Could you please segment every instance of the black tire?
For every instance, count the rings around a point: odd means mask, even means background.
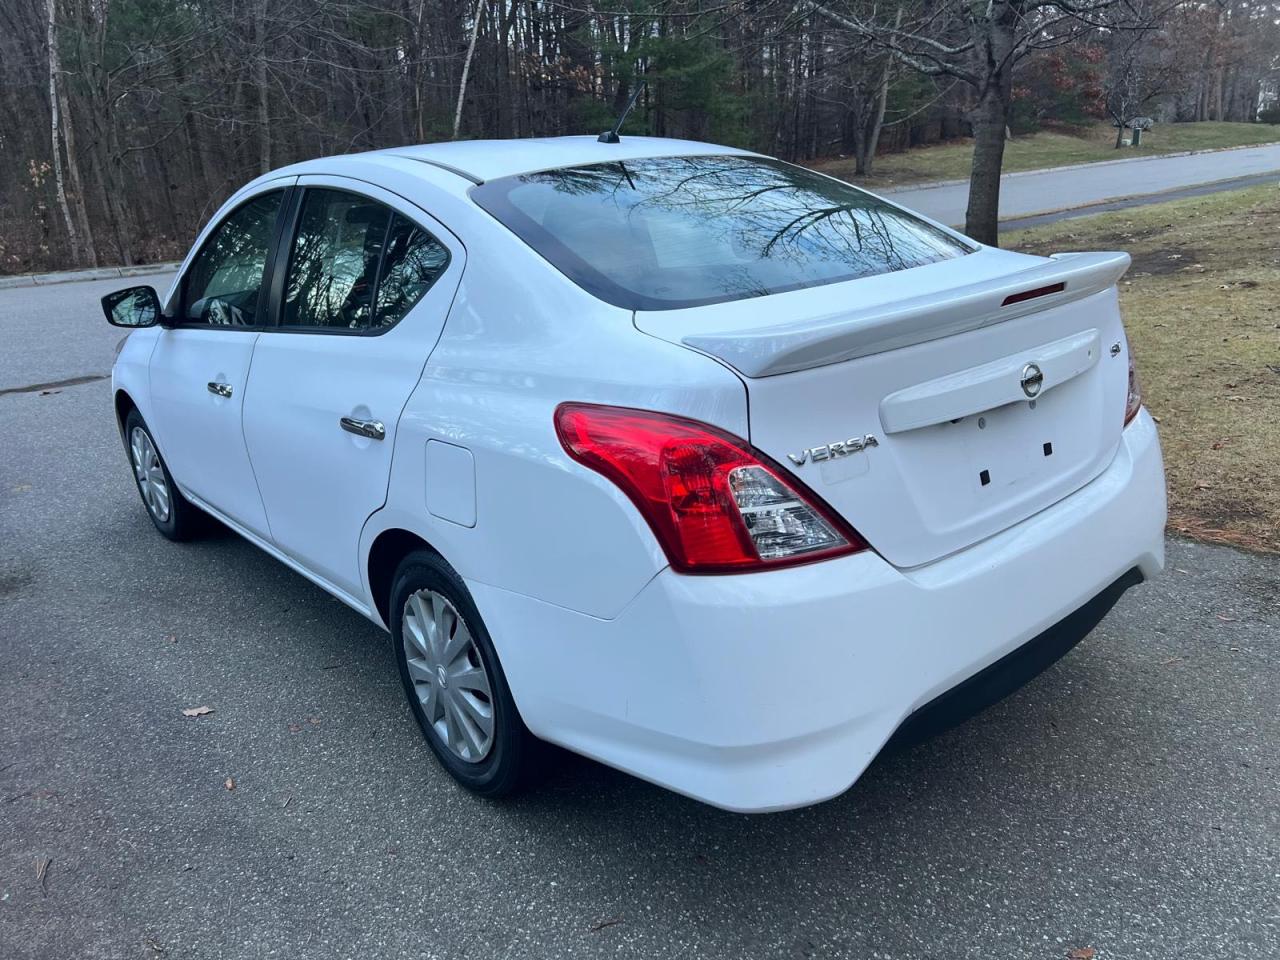
[[[525,726],[513,701],[504,673],[486,627],[463,580],[443,558],[430,551],[422,550],[409,554],[401,563],[394,578],[388,610],[396,659],[406,698],[425,739],[442,766],[465,788],[483,797],[496,798],[512,795],[524,785],[536,742]],[[405,643],[406,607],[411,596],[427,589],[447,600],[464,622],[485,670],[493,719],[493,734],[488,750],[481,759],[469,761],[455,754],[427,716],[418,688],[410,674],[408,650]]]
[[[148,516],[157,530],[168,539],[175,541],[189,540],[200,532],[203,526],[204,514],[182,496],[175,484],[156,442],[140,413],[135,409],[131,409],[124,422],[124,444],[130,467],[134,471],[136,487]],[[168,491],[168,511],[162,518],[149,500],[144,490],[142,481],[138,478],[132,441],[135,430],[142,430],[154,451]]]

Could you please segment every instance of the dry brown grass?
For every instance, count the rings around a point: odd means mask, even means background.
[[[1280,186],[1272,185],[1153,205],[1004,235],[1003,245],[1037,253],[1077,250],[1125,249],[1135,261],[1121,288],[1125,320],[1142,379],[1146,404],[1159,422],[1169,484],[1171,530],[1202,539],[1271,552],[1280,552]]]

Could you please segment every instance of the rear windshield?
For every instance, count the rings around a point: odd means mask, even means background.
[[[584,289],[607,302],[632,310],[662,310],[742,299],[906,269],[971,253],[972,247],[923,221],[849,185],[779,161],[741,156],[699,156],[629,160],[531,173],[487,182],[471,191],[476,202]]]

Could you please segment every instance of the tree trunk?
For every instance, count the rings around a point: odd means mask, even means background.
[[[981,243],[998,246],[998,228],[1000,181],[1005,144],[1006,106],[997,85],[993,83],[983,93],[973,111],[974,146],[965,231],[971,237]]]
[[[256,110],[259,133],[259,173],[266,174],[271,170],[270,130],[267,80],[267,58],[265,21],[267,0],[259,0],[254,12],[255,43],[257,48],[254,63],[254,84],[256,88]]]
[[[67,92],[67,85],[59,76],[58,97],[62,132],[66,153],[66,165],[71,191],[68,197],[79,229],[83,249],[89,265],[98,267],[99,261],[87,206],[79,157],[76,146],[73,117]]]
[[[1000,181],[1012,90],[1012,77],[1015,34],[1021,12],[1014,3],[991,3],[986,16],[975,17],[970,23],[970,34],[974,44],[970,56],[972,72],[985,79],[977,89],[977,101],[971,112],[974,146],[965,231],[972,238],[987,245],[998,246],[998,234]]]
[[[863,140],[860,153],[856,160],[856,166],[860,174],[870,174],[874,163],[886,111],[893,58],[886,56],[883,70],[880,78],[876,104],[869,122],[869,127]],[[902,17],[902,8],[898,9],[896,25],[900,25]]]
[[[463,107],[470,71],[485,5],[485,0],[477,0],[474,13],[474,23],[463,67],[456,106],[452,134],[452,139],[456,140],[459,134]]]
[[[47,34],[49,71],[50,133],[56,197],[65,226],[71,251],[72,262],[78,265],[84,261],[79,230],[73,219],[65,188],[64,173],[61,151],[62,132],[60,126],[60,75],[61,71],[58,47],[56,12],[56,0],[47,0]]]

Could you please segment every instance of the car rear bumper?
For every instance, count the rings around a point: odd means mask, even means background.
[[[1156,428],[1145,410],[1125,431],[1114,461],[1099,477],[1058,504],[969,549],[919,568],[898,570],[872,552],[768,573],[711,577],[681,576],[668,569],[658,574],[614,620],[597,619],[477,582],[468,583],[492,633],[520,712],[534,734],[705,802],[736,811],[779,810],[818,802],[847,790],[891,737],[910,740],[1012,690],[1062,655],[1091,629],[1127,586],[1163,568],[1165,486]]]

